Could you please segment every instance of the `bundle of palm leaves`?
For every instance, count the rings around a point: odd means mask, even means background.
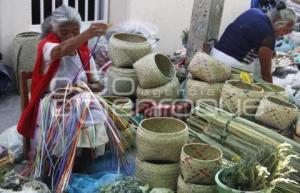
[[[291,179],[290,178],[291,174],[297,172],[290,164],[291,158],[297,158],[297,156],[292,154],[292,146],[288,144],[282,144],[277,147],[275,151],[270,148],[264,148],[258,152],[255,158],[247,157],[243,158],[237,163],[226,168],[221,172],[220,177],[221,182],[227,186],[231,188],[243,191],[257,191],[267,189],[272,189],[276,187],[274,191],[278,191],[280,188],[282,192],[287,192],[289,191],[284,191],[285,187],[281,182],[291,183],[297,185],[297,182]]]

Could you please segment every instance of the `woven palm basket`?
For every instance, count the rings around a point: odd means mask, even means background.
[[[248,84],[244,82],[240,81],[232,80],[228,80],[230,81],[226,81],[223,87],[220,99],[219,107],[223,109],[232,113],[237,113],[238,115],[253,116],[255,115],[258,106],[260,101],[264,96],[264,90],[261,88],[257,86]]]
[[[142,161],[149,160],[159,160],[175,162],[179,162],[180,158],[180,153],[183,146],[187,143],[188,139],[188,128],[186,124],[182,121],[174,118],[166,118],[168,117],[162,118],[151,118],[143,120],[140,124],[137,131],[137,152],[139,157]]]
[[[154,53],[153,53],[144,57],[138,61],[134,64],[134,68],[136,69],[139,83],[139,86],[142,88],[147,89],[159,87],[164,85],[171,81],[175,76],[176,71],[174,66],[168,58],[168,57],[162,54]]]
[[[214,185],[215,183],[214,179],[217,172],[221,169],[222,165],[222,155],[223,155],[222,151],[217,148],[207,144],[200,144],[194,143],[196,144],[189,144],[185,145],[182,149],[180,161],[180,165],[183,178],[185,182],[198,184],[205,185]]]
[[[201,185],[188,183],[184,182],[182,175],[180,175],[178,179],[177,186],[177,193],[216,193],[217,191],[217,187],[214,185]]]
[[[126,97],[110,96],[103,96],[103,99],[107,101],[107,102],[118,115],[119,116],[126,119],[129,119],[132,112],[133,107],[133,103],[130,99]]]
[[[137,92],[136,90],[137,97],[140,101],[142,99],[153,100],[159,102],[164,99],[178,99],[179,97],[179,92],[180,84],[177,78],[175,76],[172,81],[171,81],[165,85],[160,87],[149,89],[144,89],[139,86],[137,88]]]
[[[255,116],[255,119],[267,125],[280,130],[285,130],[290,129],[293,124],[295,123],[297,118],[299,114],[298,110],[296,106],[292,104],[279,99],[275,97],[265,97],[260,103]]]
[[[193,76],[194,77],[200,80],[211,83],[223,83],[230,78],[231,74],[231,68],[228,66],[206,54],[202,52],[197,52],[194,56],[190,63],[189,68],[189,70]]]
[[[118,68],[111,66],[107,74],[107,85],[108,93],[109,95],[122,96],[134,96],[136,95],[136,91],[138,84],[137,75],[135,69],[125,68]]]
[[[286,100],[287,101],[289,97],[287,91],[286,93],[286,89],[277,85],[276,85],[269,83],[256,83],[255,85],[260,87],[264,89],[265,96],[271,96],[276,97],[282,100]]]
[[[21,33],[16,36],[13,42],[13,53],[12,62],[13,66],[12,67],[14,71],[15,75],[15,76],[14,80],[18,91],[19,89],[19,72],[24,71],[28,72],[33,71],[34,66],[37,53],[37,46],[40,40],[40,34],[35,32],[23,32],[25,33]]]
[[[186,98],[196,103],[200,101],[213,106],[218,107],[221,94],[222,90],[224,84],[220,83],[208,83],[200,81],[193,79],[191,79],[187,81],[186,88]]]
[[[149,41],[144,37],[140,35],[127,33],[116,33],[110,38],[109,45],[108,53],[109,57],[112,61],[114,66],[116,67],[123,68],[132,68],[134,63],[138,60],[151,52],[151,47]]]
[[[148,184],[153,188],[168,188],[174,190],[176,190],[177,184],[177,179],[180,173],[179,163],[166,162],[162,161],[161,162],[149,161],[141,161],[137,155],[136,160],[136,169],[135,176],[139,179],[146,184]]]

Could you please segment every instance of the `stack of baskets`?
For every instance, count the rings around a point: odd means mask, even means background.
[[[149,118],[151,119],[146,119],[141,122],[137,131],[137,136],[136,140],[137,146],[136,169],[136,177],[145,183],[149,185],[154,188],[168,188],[176,191],[176,182],[178,177],[180,173],[179,163],[180,159],[180,153],[183,146],[187,143],[188,139],[188,129],[187,125],[183,122],[177,119],[173,118]]]
[[[214,178],[216,173],[221,169],[222,165],[222,151],[217,148],[207,144],[200,144],[197,143],[193,144],[189,144],[185,145],[182,149],[181,156],[180,160],[181,174],[178,179],[177,193],[216,193],[216,187]]]
[[[156,53],[152,53],[142,58],[135,63],[134,67],[137,73],[138,81],[139,84],[137,90],[137,97],[139,100],[144,99],[156,101],[158,102],[162,100],[167,99],[171,100],[179,98],[179,90],[180,84],[178,80],[175,75],[175,67],[168,58],[168,57],[162,54]]]
[[[144,37],[140,35],[135,34],[123,33],[116,33],[110,38],[109,45],[108,55],[112,61],[112,65],[108,72],[108,81],[107,86],[109,95],[122,96],[135,96],[136,92],[137,84],[137,75],[135,69],[133,69],[133,64],[138,60],[151,52],[151,46],[148,40]]]
[[[230,78],[231,74],[231,68],[220,62],[214,59],[210,56],[206,54],[201,52],[197,52],[191,61],[189,66],[189,70],[193,77],[193,79],[187,80],[186,85],[186,98],[196,103],[198,101],[204,102],[213,106],[218,106],[219,101],[223,85],[224,82]]]

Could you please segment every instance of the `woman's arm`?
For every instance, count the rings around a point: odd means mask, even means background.
[[[259,48],[259,58],[261,69],[262,79],[266,81],[267,82],[271,83],[273,82],[272,73],[272,66],[273,50],[268,47],[264,47],[264,46]]]
[[[53,49],[51,52],[51,60],[53,61],[58,59],[64,56],[70,55],[70,54],[75,52],[76,48],[77,49],[83,44],[90,39],[94,37],[103,35],[105,32],[107,28],[107,26],[106,24],[98,23],[93,23],[89,28],[80,34],[76,36],[71,38],[64,41],[60,44],[53,48]]]

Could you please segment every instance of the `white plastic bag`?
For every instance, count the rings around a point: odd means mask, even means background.
[[[0,134],[0,145],[6,148],[11,152],[13,159],[15,162],[20,160],[22,159],[23,149],[23,139],[21,135],[17,132],[16,126],[14,126],[12,127],[7,129]]]

